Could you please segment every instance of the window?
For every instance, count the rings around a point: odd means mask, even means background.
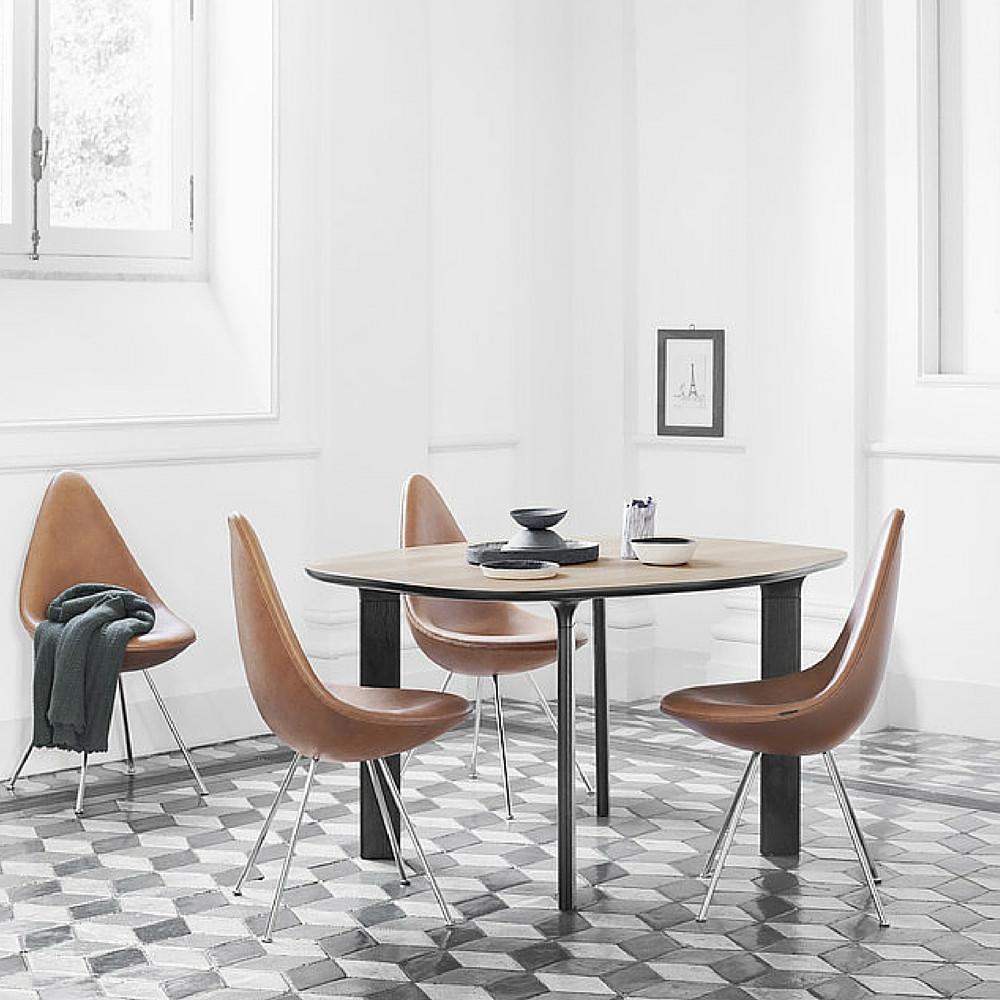
[[[1000,378],[1000,124],[1000,5],[997,0],[924,0],[922,14],[923,238],[923,374]]]
[[[195,181],[192,77],[194,40],[192,0],[0,0],[0,251],[31,259],[83,257],[191,259],[193,252]]]

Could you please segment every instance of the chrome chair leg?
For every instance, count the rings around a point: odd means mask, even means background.
[[[428,863],[420,841],[404,804],[399,790],[384,759],[379,759],[378,764],[385,782],[396,805],[430,885],[433,894],[442,913],[446,924],[451,924],[455,922],[450,909],[438,885],[435,877]]]
[[[184,743],[174,722],[148,671],[143,669],[143,673],[173,736],[178,747],[182,753],[195,781],[201,795],[209,795],[208,791],[194,762],[188,749]]]
[[[539,704],[547,718],[553,731],[558,735],[558,724],[556,719],[548,702],[545,698],[532,673],[528,671],[527,676],[535,692]],[[575,767],[588,795],[594,795],[594,790],[586,774],[578,761],[575,761]]]
[[[402,756],[400,766],[400,777],[402,777],[406,770],[415,751],[411,750]],[[449,671],[446,675],[444,682],[440,689],[440,693],[446,693],[454,675]]]
[[[494,674],[492,678],[494,686],[495,708],[502,767],[507,816],[508,821],[513,819],[511,795],[508,766],[506,734],[503,717],[502,700],[500,691],[498,675]]]
[[[478,773],[477,762],[481,728],[482,714],[482,700],[481,693],[482,677],[477,675],[475,690],[475,705],[473,741],[471,761],[470,776],[473,779],[478,779]]]
[[[364,766],[367,768],[379,811],[392,851],[399,875],[399,885],[404,886],[410,886],[410,881],[407,876],[402,858],[400,847],[389,812],[380,778],[373,762],[369,760],[364,762]]]
[[[737,791],[730,803],[728,811],[700,876],[703,879],[710,878],[714,872],[720,849],[728,829],[733,819],[743,784],[748,778],[750,770],[754,765],[753,757],[751,757]]]
[[[74,811],[76,815],[80,816],[83,812],[85,788],[88,760],[88,753],[83,751],[82,755],[78,787]]]
[[[255,863],[277,811],[280,802],[287,792],[302,755],[296,752],[293,757],[285,776],[275,796],[252,850],[233,890],[235,896],[242,896],[242,887]]]
[[[761,757],[761,753],[755,752],[742,778],[734,801],[734,805],[717,858],[716,864],[708,887],[696,920],[701,923],[706,920],[710,904],[720,880],[725,863],[732,845],[753,779],[757,772]]]
[[[839,770],[832,753],[828,751],[828,771],[831,766],[836,775],[841,787],[845,789],[845,797],[852,822],[859,835],[860,841],[864,850],[864,858],[868,865],[875,883],[880,885],[881,877],[873,860],[865,837],[850,799],[847,795]]]
[[[276,887],[264,934],[261,940],[266,943],[271,943],[273,929],[290,868],[312,785],[318,761],[317,756],[311,759],[302,798],[290,838],[287,852]]]
[[[33,740],[29,742],[20,761],[15,770],[6,784],[7,791],[14,792],[15,785],[33,750]]]
[[[840,775],[831,752],[825,752],[823,757],[851,838],[860,865],[878,916],[880,926],[885,927],[889,925],[876,883],[871,862],[867,854],[867,849]]]
[[[127,764],[127,772],[130,776],[135,774],[135,763],[124,689],[122,676],[119,673],[118,682],[118,687],[120,706],[122,717]]]

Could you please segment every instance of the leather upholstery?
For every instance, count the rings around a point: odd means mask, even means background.
[[[809,755],[830,751],[851,736],[863,722],[875,702],[884,677],[891,639],[900,571],[904,512],[897,509],[888,516],[848,617],[832,650],[810,669],[783,677],[740,683],[693,687],[667,694],[660,703],[663,712],[715,741],[743,749],[779,755]]]
[[[404,600],[406,616],[416,643],[429,659],[447,670],[463,675],[487,676],[525,672],[554,663],[557,657],[556,622],[531,613],[514,604],[505,602],[467,601],[408,596]],[[439,492],[429,479],[421,475],[411,475],[404,486],[401,527],[401,544],[404,548],[467,541],[465,536]],[[585,643],[586,637],[578,630],[575,635],[577,648]]]
[[[70,585],[85,582],[106,583],[125,587],[147,598],[155,610],[155,627],[147,634],[130,639],[126,649],[122,670],[145,669],[172,659],[196,640],[195,631],[167,607],[142,571],[98,496],[85,478],[77,472],[62,471],[53,478],[42,500],[26,556],[21,579],[19,603],[20,617],[29,634],[33,635],[38,623],[45,619],[49,602]]]
[[[370,760],[410,750],[449,731],[467,717],[472,707],[460,696],[426,691],[341,685],[325,687],[315,675],[296,638],[255,532],[244,516],[234,513],[229,518],[233,592],[240,646],[247,679],[258,709],[270,729],[288,746],[306,756],[344,762]]]

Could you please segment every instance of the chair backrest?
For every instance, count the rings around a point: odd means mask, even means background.
[[[106,583],[128,588],[146,597],[156,606],[162,606],[162,601],[139,566],[103,504],[87,480],[77,472],[62,471],[53,478],[43,497],[27,552],[21,578],[19,602],[21,620],[30,632],[46,617],[48,605],[54,597],[72,585],[84,582]]]
[[[288,617],[257,535],[246,517],[234,512],[228,519],[230,539],[232,583],[239,642],[246,676],[256,705],[268,726],[285,744],[303,754],[337,756],[337,730],[352,747],[357,735],[355,728],[347,718],[337,719],[344,707],[330,690],[319,681],[303,651]]]
[[[415,474],[409,477],[404,485],[401,522],[401,547],[406,548],[466,541],[467,539],[435,485],[426,476]]]
[[[409,477],[404,485],[401,520],[401,547],[406,548],[468,541],[436,486],[426,476],[415,474]],[[440,630],[491,634],[496,631],[498,620],[502,620],[507,607],[500,602],[458,600],[408,596],[404,600],[406,616],[411,625],[426,632]],[[427,645],[428,637],[415,632],[414,638],[428,656],[439,662],[440,656]]]
[[[892,635],[900,573],[904,511],[895,508],[886,518],[847,619],[832,650],[814,669],[825,674],[824,683],[817,696],[815,709],[826,714],[826,725],[838,736],[831,745],[851,735],[862,723],[876,700],[885,675]]]

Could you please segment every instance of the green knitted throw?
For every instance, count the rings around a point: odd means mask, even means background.
[[[127,644],[132,637],[151,631],[154,623],[154,610],[146,599],[126,589],[99,583],[82,583],[66,589],[49,604],[46,621],[38,623],[34,638],[34,725],[33,746],[57,748],[81,752],[98,752],[107,750],[109,728],[117,683]]]

